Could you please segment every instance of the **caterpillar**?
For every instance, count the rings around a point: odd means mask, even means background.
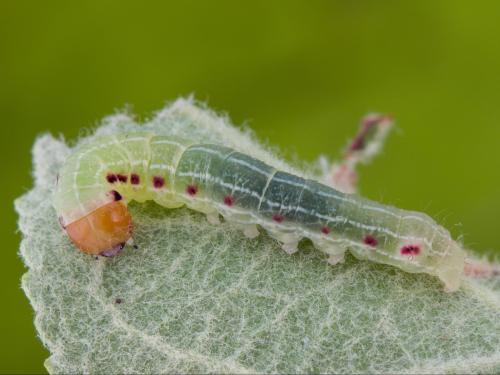
[[[268,234],[280,242],[285,252],[294,253],[301,238],[309,238],[316,248],[325,253],[330,264],[342,262],[347,249],[357,258],[395,266],[407,272],[431,274],[438,277],[449,291],[458,290],[464,267],[465,252],[446,230],[425,214],[396,208],[378,203],[354,194],[345,193],[321,183],[278,170],[255,158],[223,145],[198,143],[170,136],[158,135],[149,131],[135,131],[103,136],[79,148],[67,158],[59,173],[53,202],[61,225],[75,245],[83,252],[95,255],[112,256],[118,253],[131,238],[133,231],[132,219],[126,204],[132,200],[140,202],[152,200],[167,208],[187,207],[205,214],[210,222],[217,222],[220,215],[241,228],[247,237],[252,238],[259,234],[258,226],[264,228]]]

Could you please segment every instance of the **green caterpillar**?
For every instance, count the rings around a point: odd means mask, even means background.
[[[86,253],[110,256],[117,254],[132,236],[133,225],[125,203],[131,200],[142,201],[153,200],[164,207],[173,208],[184,206],[205,213],[211,222],[217,221],[219,215],[241,227],[249,238],[259,235],[257,224],[281,243],[284,250],[293,254],[301,238],[309,238],[318,249],[326,253],[331,264],[341,262],[347,249],[358,258],[396,266],[408,272],[427,273],[439,277],[450,291],[457,290],[464,267],[465,253],[446,230],[425,214],[407,211],[380,204],[352,194],[346,194],[318,182],[277,170],[261,161],[223,145],[194,143],[186,140],[156,135],[150,132],[130,132],[101,138],[76,150],[68,159],[60,171],[54,198],[54,204],[61,224],[78,248]]]

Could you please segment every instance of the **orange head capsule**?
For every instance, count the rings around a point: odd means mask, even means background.
[[[82,251],[89,254],[98,255],[111,256],[120,251],[123,247],[125,242],[131,237],[132,229],[132,219],[125,204],[120,201],[113,201],[95,210],[82,218],[67,225],[65,229],[67,233],[76,246]]]

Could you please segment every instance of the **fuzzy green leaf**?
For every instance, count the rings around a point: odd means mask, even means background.
[[[213,227],[201,214],[185,209],[168,210],[152,203],[131,205],[135,226],[135,241],[139,249],[127,248],[118,257],[100,260],[78,252],[60,228],[50,200],[56,173],[70,149],[48,134],[38,139],[34,147],[34,188],[15,202],[23,237],[21,255],[28,269],[21,283],[36,312],[35,324],[41,339],[51,352],[45,366],[52,373],[160,373],[168,372],[279,373],[329,372],[344,373],[485,373],[500,372],[500,294],[498,285],[466,281],[460,291],[447,295],[438,280],[427,275],[408,274],[391,267],[358,261],[348,256],[345,265],[329,266],[323,254],[304,242],[299,252],[291,256],[282,251],[277,243],[264,234],[252,241],[228,222]],[[143,126],[164,134],[173,134],[206,141],[219,140],[286,170],[295,171],[262,147],[246,132],[239,131],[222,118],[185,100],[178,100]],[[140,126],[124,114],[108,118],[97,131],[98,135],[134,129]],[[95,134],[82,141],[91,140]]]

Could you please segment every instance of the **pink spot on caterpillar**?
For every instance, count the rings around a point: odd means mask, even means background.
[[[375,237],[371,235],[366,235],[368,236],[365,236],[363,241],[364,243],[365,244],[372,247],[376,247],[378,245],[378,241]]]
[[[162,188],[165,184],[165,179],[163,177],[159,176],[154,176],[153,179],[153,186],[156,188]]]
[[[117,174],[116,176],[119,181],[123,183],[126,183],[128,179],[128,176],[123,174]]]
[[[114,200],[115,201],[120,201],[122,198],[121,194],[115,190],[111,190],[110,193]]]
[[[130,180],[131,184],[136,185],[138,185],[140,182],[140,178],[138,174],[133,173],[132,175],[131,173]]]
[[[420,254],[421,250],[420,246],[416,245],[405,245],[401,247],[400,252],[403,255],[409,255],[411,256]]]
[[[106,177],[106,179],[108,182],[109,183],[115,183],[117,181],[117,177],[116,175],[112,173],[108,173]]]
[[[324,226],[322,227],[321,228],[321,232],[326,235],[327,235],[331,232],[330,228],[326,227],[328,226]]]
[[[284,221],[284,217],[283,216],[279,214],[274,214],[276,215],[273,215],[272,219],[277,223],[282,223]]]
[[[188,185],[186,189],[186,193],[192,196],[196,195],[198,191],[198,187],[195,185]]]
[[[232,206],[234,203],[234,198],[232,196],[228,195],[224,197],[224,204],[228,206]]]

